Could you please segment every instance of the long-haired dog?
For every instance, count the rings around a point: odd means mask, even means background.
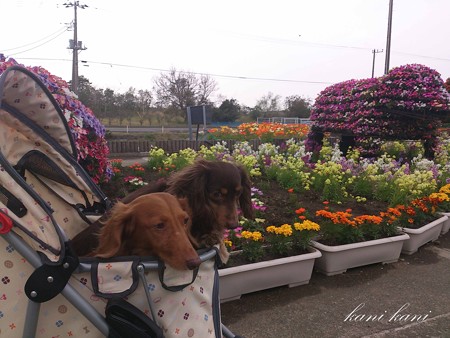
[[[98,238],[98,246],[90,256],[106,258],[118,256],[136,255],[141,256],[157,256],[163,261],[172,267],[179,270],[194,269],[200,265],[201,261],[192,244],[188,228],[189,216],[181,206],[179,200],[169,193],[162,192],[142,195],[127,204],[119,202],[112,208],[108,218],[101,228]]]
[[[228,261],[228,253],[223,243],[225,228],[236,228],[239,224],[239,209],[243,216],[249,219],[254,218],[251,196],[251,182],[246,170],[242,167],[233,163],[221,161],[212,161],[200,159],[192,164],[173,174],[165,181],[161,181],[157,184],[145,186],[126,196],[122,201],[127,204],[139,196],[156,191],[165,191],[176,196],[180,200],[186,200],[191,221],[190,232],[196,242],[197,247],[210,247],[217,244],[221,245],[220,255],[223,262]]]
[[[224,230],[228,228],[236,228],[239,224],[239,209],[244,217],[250,219],[254,218],[251,196],[251,181],[245,169],[239,165],[223,161],[198,159],[192,164],[173,174],[166,180],[161,180],[143,187],[124,197],[121,201],[124,205],[130,203],[140,196],[152,193],[164,191],[177,197],[179,201],[190,216],[190,233],[193,238],[192,242],[196,248],[209,247],[220,244],[220,256],[224,264],[228,259],[228,253],[223,243]],[[97,244],[97,239],[95,235],[100,229],[99,222],[96,222],[76,236],[72,241],[73,248],[79,256],[88,255]]]

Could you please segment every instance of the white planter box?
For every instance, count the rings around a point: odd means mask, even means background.
[[[404,254],[410,255],[418,251],[419,247],[429,242],[436,241],[441,233],[444,222],[448,220],[448,216],[443,216],[417,229],[407,228],[398,228],[402,231],[407,233],[411,238],[403,243],[403,247],[401,252]]]
[[[446,216],[449,218],[444,222],[443,223],[442,229],[441,231],[441,235],[443,235],[447,233],[450,229],[450,212],[441,212],[440,214],[444,216]]]
[[[340,274],[351,268],[377,263],[389,263],[396,262],[400,255],[404,241],[409,239],[408,234],[401,234],[391,237],[343,245],[331,246],[325,245],[316,241],[312,241],[312,245],[321,251],[322,256],[315,261],[315,268],[320,272],[328,276]]]
[[[222,269],[219,270],[220,282],[219,286],[221,302],[224,302],[238,299],[244,294],[286,285],[293,287],[309,283],[311,277],[315,259],[321,256],[320,252],[314,248],[310,248],[310,253],[271,260]]]

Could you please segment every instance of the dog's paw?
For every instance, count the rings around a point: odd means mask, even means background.
[[[222,263],[225,264],[228,262],[230,254],[227,249],[223,241],[221,241],[219,247],[219,256],[221,260]]]

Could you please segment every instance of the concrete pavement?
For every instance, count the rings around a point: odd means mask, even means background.
[[[344,274],[327,277],[314,271],[309,284],[292,288],[284,287],[243,295],[241,299],[222,304],[222,321],[234,334],[249,338],[314,338],[359,337],[370,338],[393,337],[403,338],[418,337],[450,337],[450,231],[434,243],[427,244],[413,255],[401,255],[400,261],[390,264],[376,264],[359,268],[350,269]]]

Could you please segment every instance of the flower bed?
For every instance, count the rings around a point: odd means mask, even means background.
[[[208,139],[217,140],[225,140],[229,139],[238,140],[243,140],[241,141],[257,138],[265,142],[269,142],[275,139],[288,139],[293,137],[298,138],[305,138],[309,130],[309,126],[305,124],[293,124],[271,123],[244,123],[235,128],[232,128],[227,126],[223,126],[219,128],[212,128],[208,130]]]
[[[125,168],[118,162],[114,164],[116,174],[112,184],[107,185],[119,189],[121,185],[123,194],[135,188],[125,178],[132,174],[141,178],[146,183],[176,171],[194,161],[199,156],[209,159],[221,159],[227,161],[234,161],[248,169],[254,182],[253,201],[257,216],[255,220],[242,219],[242,227],[228,234],[227,244],[231,250],[242,250],[246,252],[246,262],[254,262],[270,258],[294,255],[303,252],[314,237],[320,236],[330,244],[340,245],[375,240],[395,235],[398,227],[405,224],[410,225],[433,216],[447,203],[449,187],[448,182],[450,167],[446,164],[425,160],[420,153],[410,161],[400,160],[388,155],[372,160],[359,157],[355,151],[344,156],[336,147],[326,145],[322,148],[318,162],[312,163],[303,141],[289,140],[283,145],[262,144],[257,151],[252,150],[246,142],[239,143],[232,151],[219,142],[210,148],[202,147],[198,152],[191,149],[170,155],[159,149],[153,149],[149,154],[148,163],[142,166],[134,165]],[[449,149],[444,142],[439,158],[447,159]]]

